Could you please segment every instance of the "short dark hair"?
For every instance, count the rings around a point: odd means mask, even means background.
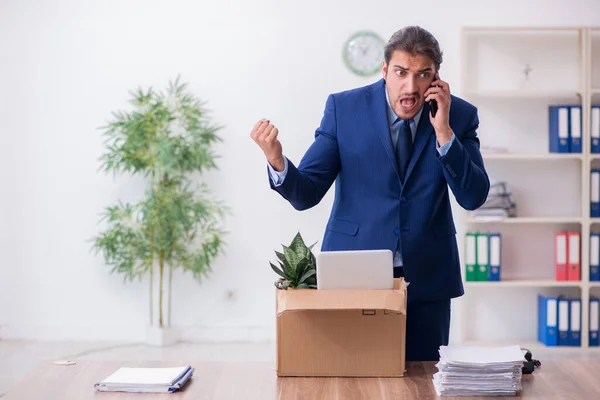
[[[428,31],[418,26],[407,26],[396,32],[392,35],[385,47],[384,54],[386,63],[388,65],[394,51],[402,51],[414,54],[424,55],[430,58],[434,63],[438,70],[443,60],[443,53],[440,49],[437,39]]]

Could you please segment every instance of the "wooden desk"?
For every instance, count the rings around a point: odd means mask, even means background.
[[[130,399],[213,400],[241,399],[248,400],[291,399],[299,400],[306,399],[348,400],[357,399],[416,399],[423,400],[436,398],[431,376],[438,370],[432,362],[417,362],[407,363],[407,375],[403,378],[277,378],[273,363],[240,363],[206,362],[191,363],[196,369],[194,376],[183,391],[172,394],[112,393],[95,391],[93,385],[112,373],[121,366],[173,366],[191,364],[188,362],[136,362],[79,361],[74,366],[59,366],[47,362],[30,372],[24,380],[10,391],[1,399],[42,400]],[[523,376],[523,389],[520,399],[580,399],[585,400],[600,399],[600,361],[583,360],[579,361],[558,360],[546,362],[531,375]],[[439,399],[454,399],[448,396]],[[455,399],[468,399],[463,397]]]

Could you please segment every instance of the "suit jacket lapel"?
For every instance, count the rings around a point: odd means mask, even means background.
[[[382,79],[374,85],[373,90],[367,92],[367,101],[372,119],[372,123],[378,136],[382,143],[386,154],[396,173],[399,179],[399,173],[394,150],[392,144],[391,135],[388,123],[387,112],[387,102],[385,94],[385,81]]]
[[[405,177],[405,183],[409,178],[419,158],[434,132],[433,126],[431,124],[429,115],[430,111],[429,103],[425,103],[423,109],[419,122],[413,148],[413,152]]]

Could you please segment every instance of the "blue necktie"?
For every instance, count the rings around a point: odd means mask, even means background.
[[[410,120],[403,120],[399,119],[399,123],[401,124],[398,135],[398,138],[396,146],[396,156],[401,180],[404,184],[405,177],[413,150],[413,146],[412,135],[410,127]]]

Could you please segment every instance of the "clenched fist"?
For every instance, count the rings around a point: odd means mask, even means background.
[[[250,136],[259,146],[263,151],[269,163],[275,170],[279,172],[283,171],[285,166],[281,143],[278,139],[278,129],[268,120],[262,119],[255,124]]]

